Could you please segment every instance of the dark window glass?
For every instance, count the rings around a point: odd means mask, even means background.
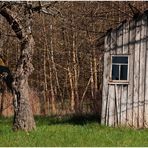
[[[128,66],[126,65],[121,65],[120,76],[120,80],[127,80]]]
[[[117,56],[119,57],[113,56],[112,59],[112,63],[120,63],[121,64],[122,63],[127,64],[128,62],[128,57],[121,57]]]
[[[112,80],[127,80],[128,78],[128,56],[113,56],[112,59]]]
[[[112,65],[112,80],[119,80],[119,65]]]

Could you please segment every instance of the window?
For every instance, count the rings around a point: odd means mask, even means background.
[[[112,61],[111,76],[111,80],[114,81],[127,81],[128,79],[128,56],[121,56],[117,55],[119,56],[112,56]]]

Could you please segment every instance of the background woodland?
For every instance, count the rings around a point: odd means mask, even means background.
[[[49,9],[54,15],[45,14],[37,12],[33,14],[32,29],[35,42],[35,48],[33,58],[33,62],[34,70],[32,74],[29,78],[30,92],[30,99],[34,114],[47,115],[90,114],[100,115],[101,111],[102,82],[103,76],[103,62],[104,42],[104,38],[106,31],[117,26],[123,22],[121,21],[132,19],[134,14],[141,13],[148,8],[148,3],[143,1],[139,2],[98,2],[92,1],[72,2],[68,1],[66,2],[42,2],[45,4],[53,3]],[[0,53],[5,60],[5,62],[12,72],[15,71],[16,66],[20,53],[19,41],[5,19],[0,16]],[[0,112],[4,115],[12,115],[12,96],[5,90],[1,84],[2,89],[0,103]],[[20,8],[16,6],[12,7],[16,13],[16,18],[22,15],[22,12]],[[33,2],[34,6],[38,5],[38,2]]]

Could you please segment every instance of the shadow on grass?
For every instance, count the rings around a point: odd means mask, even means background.
[[[64,116],[35,116],[35,119],[37,126],[48,125],[66,124],[77,125],[82,125],[82,126],[89,123],[100,123],[100,119],[98,115],[78,115],[80,116],[72,115],[68,115]],[[13,117],[6,117],[0,116],[0,124],[2,125],[6,125],[11,126],[13,121]],[[1,130],[0,132],[1,134]]]
[[[96,123],[100,123],[100,119],[98,115],[81,115],[77,116],[75,115],[71,115],[69,116],[50,116],[46,117],[44,116],[40,117],[42,116],[35,117],[36,121],[38,125],[51,125],[64,124],[79,125],[81,125],[82,126],[86,124],[95,122]]]
[[[8,124],[12,123],[13,119],[13,115],[12,117],[8,117],[2,116],[0,114],[0,123],[10,123]]]

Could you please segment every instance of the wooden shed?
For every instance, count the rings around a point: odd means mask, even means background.
[[[102,106],[101,123],[106,125],[113,126],[128,126],[138,128],[148,127],[148,11],[146,11],[142,14],[139,14],[130,21],[125,21],[116,28],[111,30],[107,32],[105,39],[105,45],[104,64],[103,87]]]

